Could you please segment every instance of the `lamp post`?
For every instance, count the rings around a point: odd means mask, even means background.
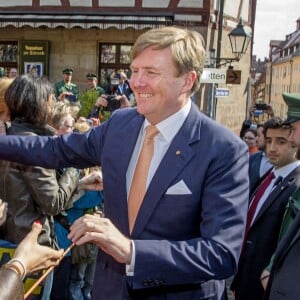
[[[251,33],[247,32],[245,29],[241,19],[237,25],[228,35],[230,42],[231,50],[234,56],[229,58],[225,57],[220,57],[220,51],[217,51],[218,56],[217,54],[216,61],[216,66],[219,67],[228,63],[230,63],[234,61],[239,61],[240,59],[246,52],[252,37]],[[220,35],[220,31],[223,32],[220,29],[219,33]],[[225,61],[222,64],[221,61]]]
[[[228,34],[230,41],[232,52],[235,56],[238,61],[241,57],[243,55],[246,53],[248,46],[252,38],[252,36],[248,31],[247,33],[242,23],[242,22],[241,18],[237,26]]]
[[[244,27],[241,18],[237,25],[228,35],[230,42],[232,54],[235,56],[233,57],[220,57],[222,37],[223,19],[223,12],[222,14],[223,9],[220,9],[220,14],[217,51],[215,57],[215,49],[209,49],[210,53],[211,65],[213,67],[219,68],[223,65],[230,64],[234,61],[239,61],[242,56],[246,53],[248,46],[252,38],[251,33],[247,32]],[[209,116],[214,119],[216,118],[216,114],[217,100],[215,94],[215,89],[217,88],[217,84],[212,84],[212,91],[211,95],[212,95],[211,103],[209,112]],[[220,2],[222,6],[224,0]]]

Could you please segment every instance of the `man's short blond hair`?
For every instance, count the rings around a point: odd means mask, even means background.
[[[191,71],[196,71],[197,75],[197,78],[191,91],[192,94],[198,90],[200,86],[200,80],[203,70],[205,55],[205,47],[203,38],[199,32],[180,28],[172,26],[149,30],[138,37],[131,51],[131,60],[135,59],[138,56],[147,48],[151,47],[155,50],[161,50],[170,47],[171,49],[173,61],[178,73],[177,77]]]

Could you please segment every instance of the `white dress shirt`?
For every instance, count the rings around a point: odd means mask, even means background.
[[[269,161],[267,156],[266,156],[264,152],[262,152],[262,157],[260,165],[260,168],[259,173],[261,178],[267,171],[271,169],[272,165]]]
[[[189,100],[184,107],[177,112],[166,119],[155,125],[160,132],[154,137],[154,152],[152,160],[150,166],[146,184],[147,189],[160,163],[168,149],[173,139],[178,132],[181,127],[186,119],[190,111],[191,107],[191,100]],[[146,127],[150,124],[146,118],[142,126],[133,152],[131,158],[126,174],[127,201],[134,172],[139,155],[145,136],[145,132]],[[135,259],[135,250],[134,241],[132,241],[132,257],[131,264],[126,266],[126,274],[129,276],[133,276],[134,271]]]
[[[268,197],[277,184],[279,184],[278,179],[280,177],[281,177],[283,181],[285,177],[289,175],[292,171],[300,165],[300,161],[298,160],[289,164],[277,169],[273,169],[272,171],[274,172],[275,177],[265,191],[258,204],[252,221],[252,224],[255,219],[258,213],[262,207]],[[275,186],[274,183],[277,183]]]

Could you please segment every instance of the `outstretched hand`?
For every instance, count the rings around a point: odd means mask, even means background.
[[[103,186],[102,175],[101,171],[92,171],[92,172],[82,178],[79,183],[78,188],[80,190],[88,190],[101,191],[103,190]]]
[[[18,259],[23,263],[26,268],[28,274],[39,270],[46,269],[50,267],[58,264],[63,254],[63,249],[58,251],[46,246],[42,246],[37,243],[38,237],[42,229],[42,225],[37,222],[32,224],[32,229],[20,243],[16,250],[13,258]]]

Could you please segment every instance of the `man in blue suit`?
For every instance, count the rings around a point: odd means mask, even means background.
[[[75,133],[54,138],[42,137],[0,137],[0,158],[21,161],[28,164],[36,164],[53,168],[72,166],[83,168],[95,165],[102,165],[105,206],[105,218],[87,215],[74,222],[69,236],[77,245],[92,241],[100,247],[94,283],[93,299],[217,299],[225,299],[225,279],[231,276],[236,270],[243,239],[248,201],[248,156],[246,144],[231,132],[202,114],[189,98],[199,88],[205,53],[202,37],[198,32],[171,27],[147,31],[138,38],[132,50],[131,77],[130,85],[135,95],[137,107],[115,111],[107,121],[84,134]],[[145,134],[145,128],[150,125],[155,125],[159,132],[154,138],[154,152],[147,178],[147,188],[133,226],[130,231],[128,213],[128,196],[139,154]]]

